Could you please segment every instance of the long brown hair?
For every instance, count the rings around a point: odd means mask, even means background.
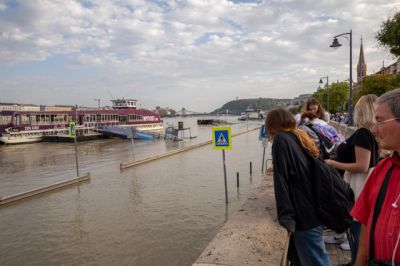
[[[319,106],[316,114],[319,119],[325,120],[325,110],[321,105],[315,98],[312,98],[308,100],[306,106],[306,111],[310,111],[310,106],[315,105]]]
[[[309,137],[307,133],[297,128],[297,124],[295,119],[293,115],[288,111],[284,109],[276,109],[269,112],[266,119],[265,125],[269,136],[273,138],[279,133],[284,132],[292,132],[298,139],[303,147],[310,152],[316,159],[319,155],[319,151],[313,140]]]

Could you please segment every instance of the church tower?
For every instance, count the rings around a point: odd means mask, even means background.
[[[361,42],[360,49],[359,60],[357,66],[357,83],[361,82],[364,77],[366,77],[366,73],[367,67],[365,63],[364,53],[363,49],[362,36],[361,38]]]

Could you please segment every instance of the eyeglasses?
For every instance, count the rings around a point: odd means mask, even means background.
[[[393,121],[400,119],[400,117],[395,117],[397,118],[393,118],[381,121],[377,121],[373,126],[379,128],[381,128],[385,123]]]

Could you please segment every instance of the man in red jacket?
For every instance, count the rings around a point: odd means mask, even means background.
[[[377,99],[375,108],[376,112],[375,116],[376,122],[372,131],[379,138],[380,147],[384,149],[393,151],[392,155],[379,162],[365,184],[364,188],[351,212],[352,217],[361,223],[360,241],[356,263],[357,266],[374,265],[400,265],[400,155],[400,89],[395,89],[384,94]],[[381,187],[386,187],[386,192],[381,192]],[[378,193],[382,199],[377,203]],[[385,180],[386,185],[382,186]],[[374,220],[374,211],[376,217]],[[380,206],[380,213],[378,210]]]

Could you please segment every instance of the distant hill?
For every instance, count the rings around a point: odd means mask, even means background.
[[[263,98],[253,98],[249,99],[240,99],[231,101],[225,104],[221,107],[211,112],[211,114],[222,113],[226,113],[227,109],[231,114],[235,114],[240,115],[240,113],[245,111],[247,108],[260,109],[264,111],[267,111],[272,109],[278,107],[288,106],[292,100],[288,99],[283,99]]]

